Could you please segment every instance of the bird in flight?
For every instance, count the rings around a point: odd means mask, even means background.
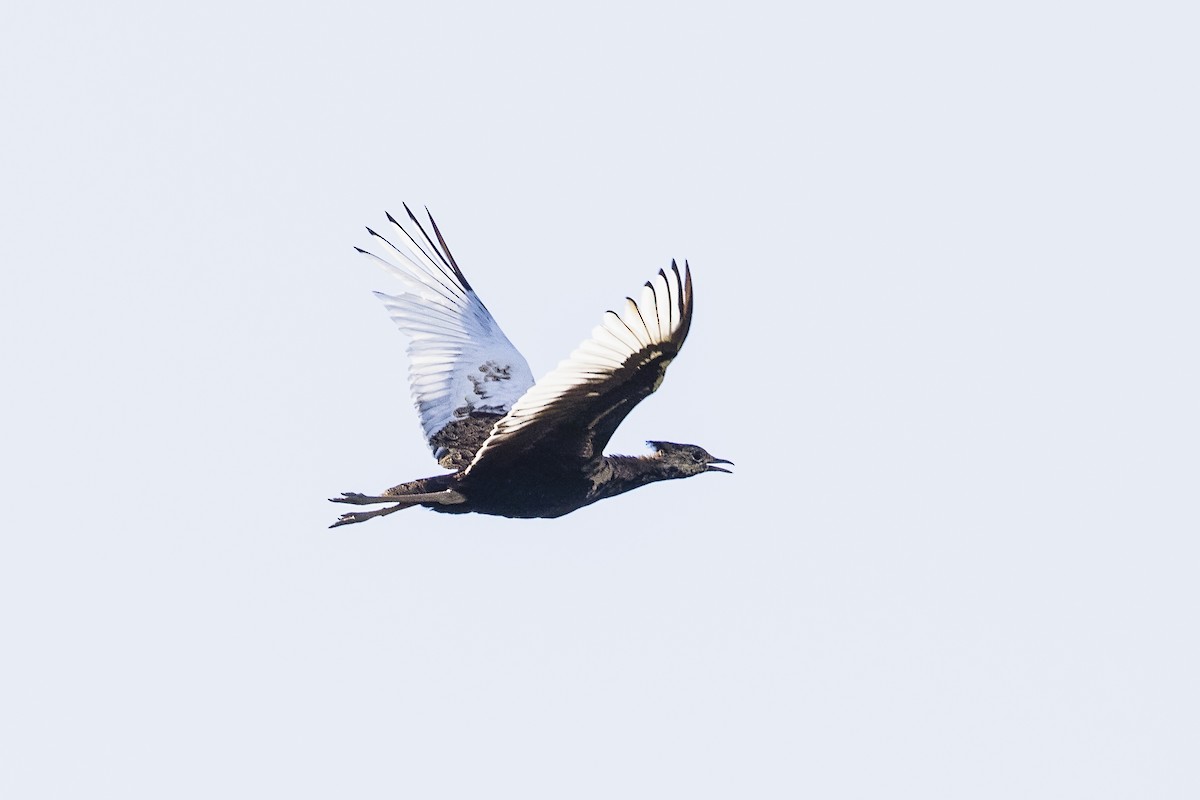
[[[609,310],[587,340],[536,384],[526,361],[507,338],[459,268],[432,216],[428,214],[429,232],[405,204],[409,225],[403,225],[388,213],[390,239],[367,227],[385,257],[356,247],[403,283],[400,294],[376,293],[401,331],[408,336],[409,382],[425,435],[439,465],[454,472],[402,483],[376,495],[344,493],[330,501],[379,508],[343,514],[331,527],[356,523],[418,505],[446,513],[478,513],[517,518],[553,518],[652,482],[728,470],[716,465],[733,464],[695,445],[650,440],[652,456],[604,456],[603,449],[631,409],[660,386],[666,369],[684,344],[692,319],[692,280],[686,261],[682,274],[675,263],[646,283],[638,300],[627,298],[620,312]]]

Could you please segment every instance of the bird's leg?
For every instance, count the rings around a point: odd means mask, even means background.
[[[445,490],[440,492],[398,495],[370,496],[354,492],[343,493],[341,497],[329,498],[331,502],[365,505],[380,503],[391,503],[402,502],[410,505],[420,503],[453,504],[464,502],[466,498],[461,494],[452,490]]]
[[[394,497],[371,496],[355,492],[344,492],[340,497],[328,498],[332,502],[365,505],[379,503],[389,503],[398,502],[400,498]]]
[[[383,507],[370,511],[346,513],[340,516],[338,520],[329,527],[331,528],[361,522],[374,517],[383,516],[405,508],[411,507],[412,503],[401,503],[396,505]]]

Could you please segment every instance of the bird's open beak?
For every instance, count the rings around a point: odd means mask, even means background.
[[[728,464],[732,466],[734,465],[732,461],[721,459],[714,459],[707,464],[707,471],[714,471],[732,474],[731,470],[726,469],[712,465],[717,464]]]

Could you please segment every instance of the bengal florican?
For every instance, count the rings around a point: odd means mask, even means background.
[[[403,483],[374,496],[348,492],[331,501],[360,505],[382,504],[378,509],[343,514],[331,527],[359,522],[418,505],[446,513],[473,512],[519,518],[558,517],[595,502],[653,482],[727,470],[717,465],[730,463],[695,445],[650,440],[652,456],[604,456],[603,449],[631,409],[660,386],[666,369],[683,345],[693,317],[692,283],[688,264],[681,273],[675,262],[644,285],[639,301],[627,298],[621,311],[608,311],[590,338],[536,384],[525,360],[505,336],[459,268],[433,218],[428,216],[433,238],[405,204],[410,225],[406,228],[388,214],[393,240],[367,229],[386,249],[387,259],[360,249],[405,284],[399,295],[379,294],[396,325],[409,337],[409,380],[424,432],[439,464],[455,472]]]

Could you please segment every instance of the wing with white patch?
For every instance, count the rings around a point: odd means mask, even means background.
[[[673,261],[669,271],[662,271],[644,287],[639,303],[628,297],[621,313],[608,311],[601,325],[565,360],[527,392],[497,424],[467,470],[473,475],[523,465],[541,470],[552,469],[556,459],[569,465],[599,457],[614,432],[635,405],[658,388],[672,359],[678,354],[690,328],[693,304],[691,276],[686,261],[683,276]]]
[[[401,294],[375,293],[384,303],[393,321],[409,338],[409,381],[422,427],[438,461],[450,469],[467,465],[493,426],[535,382],[526,361],[508,339],[460,271],[431,215],[429,219],[436,243],[408,207],[404,206],[411,224],[405,228],[389,214],[390,240],[369,228],[368,232],[386,246],[387,258],[360,249],[405,284]]]

